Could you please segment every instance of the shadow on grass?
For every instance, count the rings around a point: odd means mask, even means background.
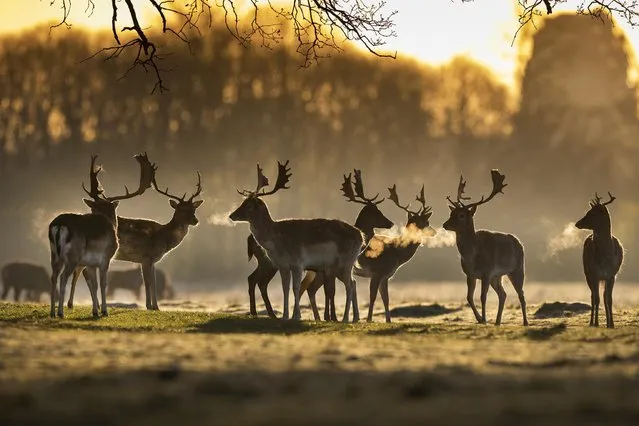
[[[567,330],[567,324],[563,322],[549,327],[535,328],[530,328],[525,330],[525,336],[532,340],[542,341],[551,339],[551,338],[564,332]]]
[[[137,425],[210,424],[210,418],[221,424],[248,425],[309,425],[342,424],[374,426],[392,424],[412,425],[427,424],[450,425],[465,424],[498,426],[515,424],[528,425],[541,424],[566,426],[592,424],[635,424],[639,416],[639,407],[636,403],[639,392],[638,379],[621,375],[599,376],[585,375],[581,372],[559,376],[549,374],[550,369],[524,380],[510,374],[480,374],[457,369],[448,369],[442,372],[412,371],[395,372],[332,370],[296,370],[281,372],[267,372],[259,370],[206,372],[186,370],[177,364],[148,369],[84,375],[56,381],[38,380],[17,384],[0,382],[0,424],[14,425],[53,424],[85,425],[88,417],[98,418],[97,424]],[[554,421],[549,421],[548,413],[552,413]],[[533,403],[538,397],[543,403]]]
[[[221,317],[214,318],[204,323],[196,325],[189,330],[189,332],[198,333],[224,334],[231,333],[270,334],[290,335],[295,334],[313,332],[320,333],[335,332],[343,330],[349,327],[348,324],[332,322],[312,322],[287,320],[264,318],[256,318],[246,315],[230,315]]]
[[[396,307],[390,310],[391,317],[416,318],[426,318],[444,315],[460,311],[462,308],[449,308],[436,303],[429,305],[409,305]],[[375,315],[384,315],[382,312]]]

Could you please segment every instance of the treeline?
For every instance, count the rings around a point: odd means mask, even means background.
[[[202,171],[205,203],[198,213],[202,224],[165,260],[165,266],[178,279],[228,283],[242,281],[251,267],[246,262],[247,226],[221,226],[222,216],[241,200],[234,189],[255,186],[255,163],[259,161],[267,175],[274,175],[276,160],[291,159],[293,175],[290,187],[267,200],[275,216],[326,216],[354,220],[358,206],[344,202],[339,190],[342,175],[356,167],[363,170],[367,192],[387,194],[386,188],[396,182],[400,196],[410,202],[423,182],[434,211],[432,226],[439,226],[449,215],[444,196],[455,192],[460,171],[468,180],[467,193],[477,196],[490,190],[489,168],[499,167],[507,176],[508,189],[477,214],[478,225],[518,233],[528,248],[528,273],[532,279],[582,279],[578,268],[579,250],[567,251],[552,261],[542,259],[548,240],[569,221],[579,219],[593,191],[613,190],[620,200],[612,209],[614,217],[636,205],[637,197],[630,190],[634,175],[635,146],[624,148],[623,159],[633,172],[615,173],[616,161],[606,140],[556,151],[555,122],[547,123],[522,105],[542,102],[532,93],[523,98],[519,109],[509,91],[487,68],[460,57],[439,68],[407,60],[384,60],[349,50],[308,69],[300,69],[300,58],[286,42],[273,49],[241,48],[222,26],[215,26],[191,44],[191,53],[176,41],[162,48],[173,53],[162,61],[168,93],[151,95],[152,79],[138,68],[124,76],[131,63],[124,56],[115,61],[83,60],[111,42],[108,34],[86,34],[78,30],[49,32],[45,27],[0,39],[0,165],[2,194],[0,262],[18,257],[47,261],[46,222],[56,211],[83,210],[81,182],[86,180],[90,154],[97,153],[106,170],[102,180],[106,190],[118,191],[136,178],[135,163],[128,158],[143,150],[159,165],[158,182],[177,194],[194,189],[196,169]],[[412,264],[401,270],[398,280],[458,280],[461,274],[455,248],[422,249]],[[144,198],[121,204],[120,214],[168,220],[172,211],[161,194],[147,193]],[[582,124],[561,119],[553,109],[555,120],[575,138]],[[390,203],[381,206],[397,223],[405,220],[402,213]],[[630,250],[635,245],[634,236],[625,223],[622,237]],[[636,105],[617,105],[623,121]],[[632,280],[639,270],[628,264],[625,277]],[[610,79],[626,78],[611,73]]]

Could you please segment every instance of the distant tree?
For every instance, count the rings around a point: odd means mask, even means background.
[[[103,48],[100,52],[107,53],[107,59],[117,58],[129,50],[134,52],[132,68],[141,67],[155,76],[156,82],[153,90],[165,91],[162,76],[163,70],[158,62],[163,58],[156,40],[164,35],[171,35],[190,46],[193,37],[201,34],[202,26],[210,27],[213,21],[213,8],[219,9],[224,24],[231,35],[244,46],[256,42],[265,47],[270,48],[283,39],[284,25],[291,25],[297,45],[297,52],[303,56],[303,65],[307,66],[323,57],[330,56],[331,51],[341,51],[344,40],[350,40],[362,45],[375,56],[396,58],[394,53],[384,53],[377,50],[385,44],[387,39],[395,35],[393,18],[397,11],[386,11],[386,2],[382,0],[295,0],[281,3],[268,0],[220,0],[213,3],[208,0],[183,0],[179,1],[153,0],[140,1],[126,0],[112,0],[111,5],[112,13],[110,22],[115,45]],[[71,26],[69,18],[72,5],[81,0],[48,0],[51,6],[60,7],[62,11],[61,21],[53,26]],[[95,7],[94,0],[83,0],[87,15],[93,13]],[[152,6],[153,15],[141,20],[143,5]],[[160,20],[161,32],[149,30],[149,21]]]

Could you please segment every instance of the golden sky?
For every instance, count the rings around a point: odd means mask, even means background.
[[[414,56],[423,61],[435,64],[440,64],[447,61],[456,55],[465,54],[487,65],[505,82],[513,83],[516,64],[516,46],[510,46],[517,27],[515,12],[515,1],[491,0],[478,0],[468,3],[463,3],[459,0],[393,0],[388,2],[388,9],[397,8],[396,25],[397,37],[388,44],[388,48],[396,50],[401,54]],[[50,0],[0,0],[0,32],[15,31],[53,19],[59,18],[62,14],[60,0],[51,7]],[[74,0],[70,21],[77,26],[88,26],[94,28],[109,27],[111,13],[109,0],[93,0],[96,7],[91,17],[85,12],[86,0]],[[627,32],[633,46],[639,45],[639,29],[631,30]],[[555,11],[573,10],[579,1],[568,1]],[[621,22],[619,27],[626,29],[627,25]],[[138,1],[142,4],[148,2]]]

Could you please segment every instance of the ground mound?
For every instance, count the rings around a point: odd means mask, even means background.
[[[569,302],[554,302],[552,303],[543,303],[534,314],[534,317],[538,319],[570,317],[574,315],[590,312],[591,307],[587,304],[579,302],[567,303]]]
[[[429,305],[408,305],[396,307],[390,310],[391,317],[420,318],[433,317],[459,311],[461,308],[449,308],[436,303]]]

